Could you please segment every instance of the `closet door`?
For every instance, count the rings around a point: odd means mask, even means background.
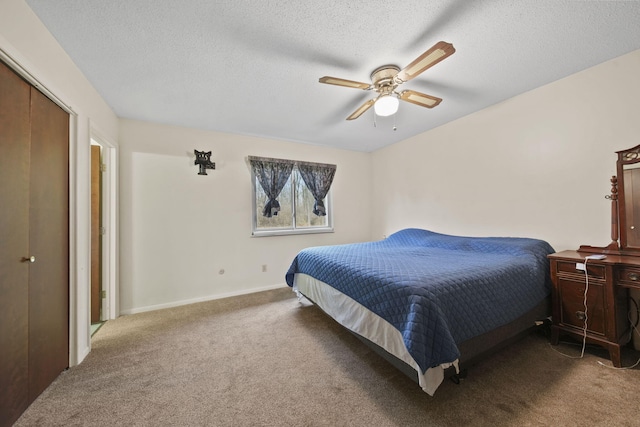
[[[31,123],[29,241],[30,255],[35,257],[35,262],[30,263],[29,282],[29,397],[32,402],[68,365],[69,337],[68,333],[69,323],[69,198],[68,194],[69,154],[69,115],[33,87],[31,93]]]
[[[9,425],[28,407],[28,289],[27,285],[30,265],[21,258],[29,256],[28,224],[29,218],[29,127],[29,112],[30,86],[0,62],[0,425]]]
[[[69,178],[69,115],[18,76],[4,64],[0,62],[0,426],[10,426],[39,394],[68,366],[69,342]]]

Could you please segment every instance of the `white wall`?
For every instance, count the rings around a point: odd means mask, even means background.
[[[421,227],[449,234],[484,236],[488,235],[536,237],[547,240],[556,250],[577,249],[580,244],[607,245],[610,241],[610,202],[603,198],[610,192],[609,178],[615,174],[616,151],[640,145],[640,51],[636,51],[514,98],[420,135],[377,151],[372,155],[374,204],[379,196],[385,203],[376,203],[373,220],[373,238],[379,238],[405,227]]]
[[[284,286],[284,275],[296,253],[304,247],[370,240],[371,173],[370,154],[267,139],[153,124],[139,121],[120,120],[120,210],[121,238],[120,277],[121,313],[125,314],[195,301],[255,291],[276,286]],[[250,155],[337,164],[337,169],[332,188],[335,233],[262,237],[251,237],[251,180],[246,158]],[[194,162],[193,149],[212,152],[212,159],[216,164],[216,170],[207,170],[208,176],[200,176]],[[263,264],[267,264],[267,272],[260,271]]]
[[[71,256],[70,274],[71,278],[70,349],[70,365],[78,363],[88,354],[90,347],[89,317],[90,279],[90,148],[90,134],[93,129],[117,145],[118,121],[113,112],[62,49],[23,0],[0,0],[0,50],[35,78],[73,110],[71,127],[70,164],[71,234],[70,238]]]

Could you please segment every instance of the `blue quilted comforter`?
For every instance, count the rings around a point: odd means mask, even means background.
[[[458,359],[460,355],[456,344],[511,322],[533,308],[550,294],[549,266],[547,256],[555,250],[547,243],[538,239],[498,237],[467,237],[451,236],[420,229],[404,229],[381,241],[303,249],[294,259],[286,275],[286,283],[292,287],[295,273],[307,274],[339,290],[386,320],[401,332],[408,351],[424,372],[429,368]]]

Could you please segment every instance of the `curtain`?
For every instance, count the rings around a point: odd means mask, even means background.
[[[280,211],[280,205],[277,198],[284,187],[290,176],[295,162],[288,160],[266,158],[254,157],[248,157],[253,171],[260,184],[267,196],[268,200],[262,212],[263,216],[270,218],[275,215]]]
[[[297,166],[305,184],[315,199],[313,213],[318,216],[326,216],[326,210],[323,201],[330,189],[336,170],[336,165],[301,162],[297,162]]]

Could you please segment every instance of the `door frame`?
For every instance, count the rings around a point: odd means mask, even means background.
[[[102,237],[102,259],[102,279],[103,289],[106,293],[106,298],[102,299],[101,314],[101,321],[116,319],[119,315],[117,269],[117,237],[118,233],[117,214],[117,190],[118,186],[117,177],[117,146],[111,142],[90,122],[90,138],[89,145],[93,142],[102,147],[102,157],[101,161],[105,168],[102,175],[102,214],[101,221],[105,231]]]

